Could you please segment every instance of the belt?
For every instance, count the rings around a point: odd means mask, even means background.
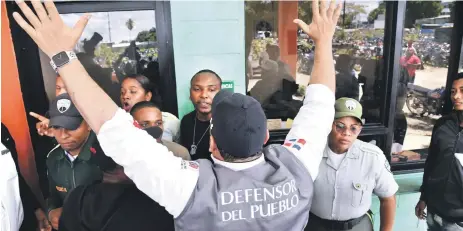
[[[317,221],[321,224],[326,228],[328,229],[341,230],[350,230],[354,227],[361,222],[361,221],[367,214],[364,215],[358,218],[356,218],[344,221],[340,221],[323,219],[317,216],[312,213],[310,213],[309,219],[313,219]]]

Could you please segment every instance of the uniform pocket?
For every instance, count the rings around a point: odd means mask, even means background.
[[[352,205],[353,207],[357,207],[361,205],[363,203],[366,189],[367,188],[367,184],[362,182],[358,182],[354,181],[352,185]]]

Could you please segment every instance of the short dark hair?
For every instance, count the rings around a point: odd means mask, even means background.
[[[211,70],[207,69],[202,69],[204,70],[201,70],[194,74],[190,81],[190,85],[192,84],[195,78],[199,75],[204,73],[208,73],[213,75],[216,76],[219,81],[221,87],[222,83],[222,80],[220,76],[215,72]]]
[[[257,159],[262,155],[262,151],[259,152],[255,154],[249,156],[245,158],[239,157],[234,156],[223,151],[220,151],[220,154],[223,158],[225,162],[234,163],[239,163],[248,162]]]
[[[463,79],[463,72],[459,72],[461,73],[458,73],[455,79],[454,80],[454,81],[458,80]]]
[[[161,111],[160,107],[154,103],[150,101],[142,101],[137,103],[131,108],[130,113],[132,116],[139,110],[145,108],[156,108]]]

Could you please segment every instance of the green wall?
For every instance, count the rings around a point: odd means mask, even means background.
[[[245,93],[245,74],[244,19],[244,1],[171,1],[171,8],[172,26],[177,92],[177,97],[179,113],[179,118],[192,111],[193,107],[189,99],[190,80],[194,73],[202,69],[211,69],[220,75],[224,81],[234,81],[234,92]]]

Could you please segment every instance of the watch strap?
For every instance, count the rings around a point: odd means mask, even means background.
[[[65,52],[69,59],[69,60],[68,64],[71,60],[76,59],[77,59],[77,56],[75,52],[73,51],[65,51]],[[50,61],[50,65],[52,66],[53,70],[57,71],[58,68],[64,65],[66,64],[61,65],[61,66],[57,66],[54,62],[52,58]]]

